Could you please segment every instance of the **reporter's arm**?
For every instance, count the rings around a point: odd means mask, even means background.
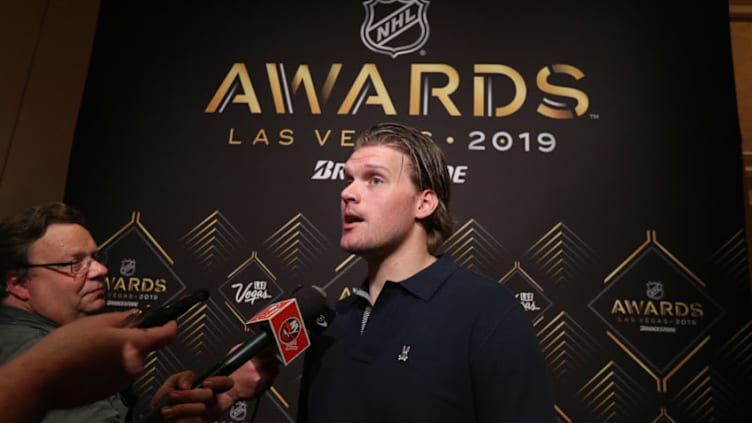
[[[14,417],[4,416],[9,421],[31,422],[40,420],[48,410],[73,407],[89,403],[106,397],[126,387],[135,375],[142,371],[148,353],[169,343],[176,335],[177,327],[174,321],[159,327],[148,329],[125,329],[120,326],[130,312],[118,312],[85,317],[56,329],[29,349],[0,368],[0,408]],[[81,383],[82,378],[95,373],[95,378],[86,378],[86,383]]]
[[[43,377],[30,377],[28,372],[33,371],[35,364],[29,363],[22,355],[0,367],[0,407],[3,411],[4,418],[14,422],[23,423],[32,423],[41,421],[47,411],[44,406],[44,402],[37,393],[43,390]]]

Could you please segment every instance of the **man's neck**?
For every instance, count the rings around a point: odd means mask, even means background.
[[[11,295],[9,295],[2,299],[2,305],[8,307],[16,308],[24,310],[30,312],[34,312],[30,305],[26,302],[19,299]]]
[[[369,282],[369,295],[374,305],[386,281],[399,282],[406,280],[432,264],[437,259],[424,248],[396,252],[381,259],[373,260],[368,260]]]
[[[7,296],[9,297],[4,298],[1,302],[3,306],[19,309],[33,314],[41,317],[56,325],[62,325],[62,324],[39,312],[34,309],[28,302],[21,299],[17,298],[12,295]]]

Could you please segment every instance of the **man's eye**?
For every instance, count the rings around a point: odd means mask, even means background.
[[[378,185],[384,182],[383,181],[381,178],[375,177],[371,179],[371,183],[374,185]]]
[[[84,265],[84,261],[80,259],[75,259],[77,260],[73,260],[70,264],[72,273],[76,274],[80,272],[83,269]]]

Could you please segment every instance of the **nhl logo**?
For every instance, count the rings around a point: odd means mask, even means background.
[[[121,262],[120,267],[120,274],[125,277],[129,277],[134,275],[136,270],[136,259],[123,258]]]
[[[429,36],[429,28],[426,16],[426,12],[429,2],[425,0],[369,0],[363,3],[366,11],[365,19],[361,27],[361,38],[365,46],[375,52],[390,55],[393,59],[399,55],[415,52],[425,44]]]
[[[646,296],[653,300],[660,300],[664,297],[664,292],[663,283],[659,281],[648,281],[646,284]]]

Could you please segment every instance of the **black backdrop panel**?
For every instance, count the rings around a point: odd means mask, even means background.
[[[211,300],[182,318],[180,337],[149,366],[161,377],[139,379],[137,387],[147,398],[167,374],[187,368],[202,372],[245,336],[243,323],[266,304],[284,297],[300,283],[324,286],[332,303],[363,281],[365,265],[338,249],[340,171],[356,131],[380,121],[397,121],[428,131],[447,153],[453,176],[453,209],[461,223],[443,249],[465,266],[482,271],[513,289],[535,324],[556,388],[557,414],[562,422],[726,421],[741,415],[752,372],[747,352],[751,345],[750,294],[744,226],[740,144],[731,62],[727,4],[712,1],[690,7],[684,2],[462,2],[416,1],[243,2],[103,2],[70,164],[66,201],[86,212],[94,237],[110,252],[108,304],[111,308],[156,305],[202,286],[211,289]],[[301,363],[294,361],[262,400],[257,422],[294,421]],[[230,421],[249,420],[253,404],[241,402],[225,416]]]

